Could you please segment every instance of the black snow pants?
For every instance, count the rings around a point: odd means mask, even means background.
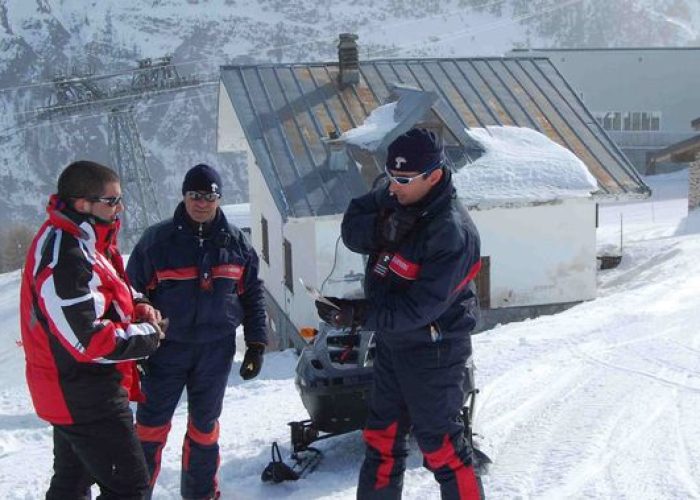
[[[90,486],[97,482],[101,492],[99,499],[142,500],[148,491],[148,472],[141,447],[135,433],[132,414],[128,407],[120,414],[90,423],[53,426],[54,450],[54,473],[46,496],[46,500],[63,500],[90,499]]]
[[[385,500],[401,498],[408,445],[408,433],[412,431],[424,456],[424,465],[432,472],[439,483],[442,500],[477,500],[481,498],[472,462],[472,451],[464,436],[464,426],[460,414],[464,399],[464,383],[467,369],[466,363],[471,351],[470,338],[466,335],[460,338],[395,347],[386,343],[380,332],[376,337],[376,356],[374,362],[374,381],[368,419],[363,435],[366,445],[366,455],[360,472],[357,496],[359,500]]]

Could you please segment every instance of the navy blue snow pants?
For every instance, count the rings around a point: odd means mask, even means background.
[[[224,394],[235,351],[235,342],[233,336],[207,343],[181,343],[166,340],[148,360],[148,373],[142,380],[142,390],[147,400],[137,406],[137,433],[142,445],[151,478],[150,485],[152,490],[160,470],[161,454],[171,426],[171,420],[183,390],[187,389],[188,422],[182,450],[181,481],[181,495],[185,498],[210,498],[218,493],[219,442],[219,426],[218,419],[221,413]]]
[[[380,332],[376,337],[376,356],[374,362],[374,380],[368,419],[363,435],[366,445],[366,455],[360,472],[357,496],[358,500],[379,499],[384,500],[401,498],[408,445],[408,432],[412,431],[424,456],[424,465],[432,472],[439,483],[443,500],[476,500],[480,498],[479,489],[472,462],[472,451],[464,436],[464,427],[460,414],[464,399],[464,386],[467,359],[471,351],[471,344],[468,336],[456,339],[447,339],[434,343],[428,341],[395,347],[387,345]]]

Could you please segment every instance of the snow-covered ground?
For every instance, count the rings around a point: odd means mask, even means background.
[[[481,446],[495,462],[484,483],[490,499],[559,499],[580,498],[641,499],[700,498],[700,308],[697,303],[700,286],[700,235],[686,231],[687,174],[683,172],[645,179],[656,192],[651,201],[606,206],[600,209],[600,246],[619,247],[622,213],[623,257],[620,267],[599,273],[599,298],[557,315],[506,325],[474,337],[477,384],[480,388],[475,428],[481,436]],[[288,453],[289,435],[286,423],[306,416],[293,384],[294,354],[289,351],[268,354],[260,378],[243,383],[233,368],[221,421],[221,483],[223,499],[312,498],[354,498],[356,478],[364,451],[358,432],[318,443],[326,458],[309,478],[293,483],[271,485],[260,483],[259,474],[270,459],[269,443],[277,440]],[[19,276],[17,271],[0,277],[0,498],[42,498],[51,476],[51,433],[48,426],[35,417],[24,385],[22,351],[14,343],[19,337],[17,314]],[[180,446],[185,427],[185,404],[176,412],[170,443],[165,447],[163,468],[155,494],[156,499],[178,498]],[[439,498],[438,489],[414,445],[406,477],[404,499]]]

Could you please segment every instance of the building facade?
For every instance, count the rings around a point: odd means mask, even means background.
[[[623,151],[640,173],[646,173],[647,153],[651,153],[695,135],[690,122],[696,118],[700,109],[700,94],[697,90],[697,83],[700,79],[700,47],[664,48],[539,49],[521,49],[512,51],[510,55],[517,57],[528,57],[539,56],[548,57],[569,83],[594,117]],[[659,165],[660,171],[669,166]]]

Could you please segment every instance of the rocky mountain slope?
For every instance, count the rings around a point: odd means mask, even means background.
[[[46,195],[53,190],[58,170],[74,159],[90,158],[112,164],[108,148],[107,107],[49,120],[36,119],[35,109],[49,103],[54,89],[51,81],[54,76],[91,73],[97,77],[134,69],[137,59],[171,54],[180,74],[215,82],[220,64],[262,61],[335,60],[338,32],[358,32],[361,57],[500,55],[514,47],[684,46],[700,44],[700,3],[695,0],[538,0],[355,0],[351,2],[299,0],[149,0],[1,0],[0,5],[0,188],[0,232],[19,225],[35,225],[41,218]],[[133,112],[164,214],[170,212],[177,201],[182,174],[196,162],[209,162],[224,170],[227,203],[247,201],[247,174],[242,156],[216,154],[216,83],[193,90],[168,93],[135,101]],[[119,78],[103,78],[99,85],[119,85]]]

